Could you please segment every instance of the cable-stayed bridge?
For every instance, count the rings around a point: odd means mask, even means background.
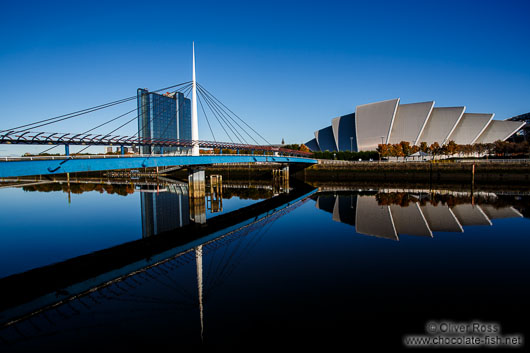
[[[173,127],[170,121],[156,133],[158,137],[145,137],[145,131],[151,129],[153,123],[169,112],[167,107],[161,108],[146,121],[141,121],[140,116],[147,109],[152,109],[152,105],[147,107],[139,95],[128,97],[88,108],[6,129],[0,129],[0,144],[9,145],[25,145],[42,146],[47,147],[36,155],[17,157],[0,157],[0,177],[10,177],[96,171],[119,169],[132,169],[177,166],[203,166],[218,163],[251,163],[266,162],[315,164],[316,160],[310,158],[312,153],[286,149],[272,145],[258,132],[195,80],[195,60],[193,60],[193,80],[149,92],[152,93],[166,92],[163,96],[174,97],[178,95],[186,98],[191,92],[191,139],[164,138]],[[98,123],[80,132],[59,132],[61,123],[71,122],[76,123],[87,116]],[[109,119],[101,121],[94,117],[97,113],[135,101],[137,106]],[[121,154],[115,155],[87,154],[86,150],[94,146],[116,146],[121,149]],[[197,115],[199,106],[213,140],[200,140],[198,136],[198,120]],[[138,121],[138,131],[131,135],[118,135],[123,130],[131,127]],[[125,153],[127,147],[142,153],[130,155]],[[79,146],[82,148],[74,153],[70,153],[70,146]],[[181,99],[176,111],[184,109],[182,105],[185,99]],[[206,149],[208,153],[200,153],[200,149]],[[53,126],[52,132],[43,131]],[[55,153],[62,148],[65,153]],[[223,136],[223,142],[215,136]],[[136,111],[136,116],[130,117]]]

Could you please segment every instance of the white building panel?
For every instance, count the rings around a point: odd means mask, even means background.
[[[398,205],[391,205],[390,208],[395,227],[398,235],[404,234],[409,235],[424,236],[428,236],[432,237],[432,233],[417,203],[410,204],[406,207],[402,207]]]
[[[498,140],[504,141],[517,131],[523,126],[525,125],[525,122],[512,121],[492,120],[485,129],[476,140],[475,143],[492,143]]]
[[[339,133],[340,117],[338,117],[332,119],[332,123],[331,125],[334,139],[337,151],[339,151]]]
[[[463,115],[466,107],[444,107],[442,108],[434,108],[417,143],[425,142],[430,145],[437,141],[441,145],[447,141],[447,139],[454,129]]]
[[[399,102],[399,98],[395,99],[368,104],[362,105],[356,107],[355,122],[356,138],[358,151],[369,151],[376,150],[378,145],[382,143],[388,143],[388,141]]]
[[[481,225],[492,225],[491,221],[478,205],[466,204],[461,204],[459,205],[455,205],[452,209],[454,214],[457,218],[462,226]]]
[[[389,206],[379,205],[375,197],[376,196],[358,196],[356,207],[356,216],[355,221],[357,233],[398,240],[397,233],[393,221]]]
[[[463,232],[463,228],[451,210],[448,206],[439,204],[435,206],[431,204],[427,204],[420,207],[421,210],[429,226],[432,231],[453,232]]]
[[[448,141],[454,140],[453,141],[458,144],[472,144],[485,129],[494,116],[494,114],[486,114],[468,113],[464,113],[452,134],[449,136]]]
[[[481,204],[480,206],[484,212],[490,219],[511,218],[516,218],[523,217],[523,215],[518,211],[512,207],[504,207],[498,208],[493,205],[487,204]]]
[[[418,138],[423,130],[426,124],[434,106],[434,101],[429,102],[406,104],[400,104],[398,107],[390,135],[388,143],[394,144],[399,143],[402,141],[419,144]]]

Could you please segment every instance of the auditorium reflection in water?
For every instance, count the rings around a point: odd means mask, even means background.
[[[351,225],[355,227],[356,232],[360,234],[398,240],[400,235],[426,236],[433,237],[433,232],[464,232],[464,226],[492,226],[492,219],[509,218],[518,218],[523,216],[518,210],[502,201],[495,193],[479,193],[453,192],[447,191],[439,192],[428,190],[403,191],[398,189],[388,190],[371,191],[321,193],[313,197],[318,209],[331,213],[334,221]]]
[[[325,328],[331,311],[343,318],[369,319],[375,316],[389,320],[402,314],[396,312],[401,306],[386,305],[379,295],[391,291],[400,297],[403,309],[413,313],[419,299],[408,292],[425,290],[432,294],[432,302],[445,300],[436,284],[413,287],[418,282],[394,281],[389,271],[401,272],[425,262],[423,255],[433,256],[450,251],[468,253],[473,245],[459,237],[451,239],[453,246],[437,242],[428,238],[442,239],[441,232],[465,232],[475,226],[499,227],[500,232],[506,232],[506,224],[494,224],[499,220],[516,220],[514,227],[525,227],[520,218],[528,214],[528,195],[415,189],[377,189],[322,186],[316,189],[307,185],[277,187],[270,183],[254,184],[217,179],[197,188],[176,180],[164,180],[127,186],[123,195],[137,194],[140,199],[142,238],[133,245],[104,250],[90,262],[82,263],[83,267],[89,268],[104,261],[130,261],[77,280],[31,302],[3,308],[1,313],[0,347],[23,351],[50,346],[55,351],[66,351],[78,345],[94,350],[100,343],[87,337],[99,337],[108,349],[132,349],[138,341],[169,345],[177,339],[182,344],[206,342],[235,342],[244,337],[250,341],[278,320],[289,320],[289,328],[302,325]],[[443,282],[462,291],[474,291],[453,272],[455,283]],[[406,238],[423,247],[421,251],[385,239],[398,240]],[[134,259],[130,253],[154,244],[159,252],[149,251]],[[509,245],[508,238],[489,237],[490,249],[500,242]],[[513,259],[523,271],[530,266],[519,259],[515,248]],[[428,268],[440,278],[445,274],[435,262]],[[490,254],[482,260],[475,258],[476,266],[489,266]],[[342,309],[334,311],[327,306],[331,298]],[[307,307],[312,307],[310,324],[304,323],[309,317],[302,314]],[[513,281],[512,293],[527,293]],[[233,195],[240,195],[236,208],[230,201]],[[19,274],[22,285],[30,274]],[[65,191],[62,187],[48,186],[50,190]],[[246,329],[248,325],[259,327],[263,331]],[[273,320],[260,327],[262,318]],[[129,332],[138,332],[138,338],[131,338]],[[50,266],[61,271],[61,263]],[[466,255],[452,259],[465,261]],[[502,274],[510,280],[510,271]],[[354,333],[353,326],[344,328]],[[509,258],[502,266],[511,264]]]

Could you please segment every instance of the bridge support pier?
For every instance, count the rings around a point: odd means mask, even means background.
[[[205,173],[204,169],[190,169],[188,176],[188,194],[189,198],[190,220],[196,223],[203,224],[206,222],[206,205],[205,198],[206,194],[205,189]]]
[[[272,170],[273,178],[273,192],[276,193],[286,192],[287,194],[289,191],[289,166],[284,166],[283,168],[279,169],[274,169]]]
[[[68,156],[70,155],[69,145],[65,145],[65,155]]]
[[[125,149],[123,145],[121,145],[121,155],[124,155],[125,153]]]
[[[222,212],[223,208],[222,203],[222,175],[210,175],[210,194],[209,198],[210,204],[209,208],[212,213]]]

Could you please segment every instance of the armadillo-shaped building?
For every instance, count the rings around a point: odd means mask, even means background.
[[[406,141],[413,145],[419,145],[422,141],[430,145],[436,142],[442,145],[452,140],[458,144],[490,143],[499,140],[505,140],[520,129],[526,123],[517,121],[493,120],[494,113],[468,113],[465,106],[455,107],[435,107],[435,101],[406,104],[400,104],[400,98],[357,106],[354,113],[332,119],[331,126],[315,131],[315,138],[307,142],[306,146],[313,151],[371,151],[376,150],[379,144],[392,144]]]

